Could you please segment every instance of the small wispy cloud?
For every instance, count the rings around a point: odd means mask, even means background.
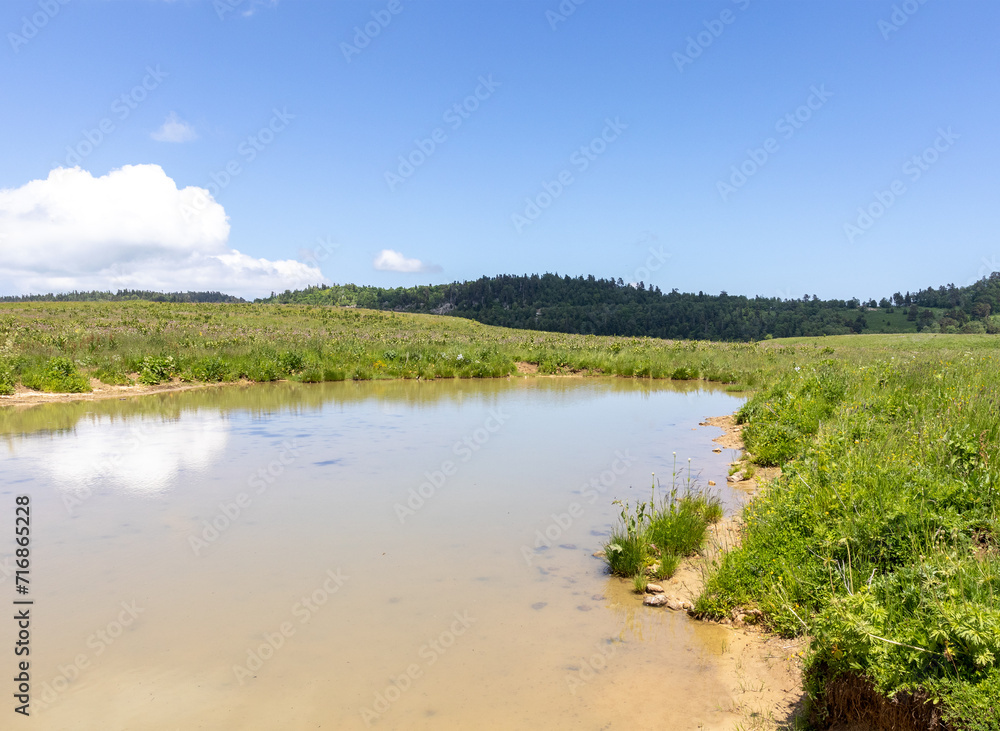
[[[198,138],[196,131],[190,124],[180,119],[175,112],[171,112],[161,127],[155,131],[151,133],[151,138],[157,141],[163,142],[180,143],[191,141]]]
[[[427,264],[418,259],[405,257],[401,252],[389,249],[384,249],[378,255],[373,262],[375,270],[408,273],[440,272],[442,269],[439,265]]]
[[[213,0],[213,4],[220,19],[225,19],[226,14],[236,12],[243,17],[252,17],[260,7],[268,7],[272,8],[278,6],[279,0]]]

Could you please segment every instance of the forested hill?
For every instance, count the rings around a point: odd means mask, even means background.
[[[556,274],[484,277],[470,282],[391,289],[353,285],[322,285],[275,295],[255,302],[330,305],[459,316],[490,324],[516,328],[587,334],[743,341],[782,337],[859,333],[918,332],[1000,333],[1000,271],[966,287],[946,286],[896,294],[878,300],[819,300],[815,295],[792,299],[682,293],[591,276],[573,278]],[[117,290],[0,297],[0,302],[137,300],[200,303],[223,302],[238,303],[246,300],[218,292],[181,292],[167,293],[139,290]]]
[[[757,340],[772,337],[812,336],[869,332],[1000,332],[1000,292],[1000,272],[967,287],[944,286],[863,302],[859,300],[820,300],[815,296],[792,299],[680,293],[652,288],[591,276],[573,278],[556,274],[484,277],[471,282],[389,289],[352,285],[324,285],[273,295],[257,302],[352,306],[375,309],[462,316],[492,325],[571,333],[718,340]]]

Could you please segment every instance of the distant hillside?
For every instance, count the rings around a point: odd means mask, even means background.
[[[473,319],[483,323],[525,329],[587,334],[743,341],[778,337],[813,336],[871,332],[916,332],[924,330],[948,332],[1000,332],[1000,324],[991,313],[1000,312],[1000,272],[967,287],[944,286],[903,294],[898,292],[881,300],[819,300],[816,296],[791,299],[681,293],[676,290],[664,293],[658,288],[590,276],[573,278],[556,274],[484,277],[472,282],[390,289],[352,285],[322,285],[273,295],[257,302],[350,306],[384,310],[453,315]]]
[[[1000,273],[995,273],[967,287],[946,286],[896,294],[879,300],[819,300],[815,295],[794,299],[682,293],[609,279],[561,276],[557,274],[483,277],[475,281],[392,289],[354,285],[321,285],[255,300],[259,303],[285,303],[342,306],[457,316],[506,327],[567,333],[731,341],[745,341],[784,337],[876,333],[935,332],[1000,333]],[[117,290],[0,297],[0,302],[144,300],[158,302],[241,303],[247,300],[218,292],[159,292],[140,290]]]
[[[140,300],[160,302],[185,302],[198,303],[205,302],[238,303],[247,302],[244,299],[218,292],[178,292],[168,293],[140,290],[119,290],[115,293],[97,290],[85,292],[72,291],[68,293],[9,296],[0,296],[0,302],[33,302],[56,301],[64,302],[79,301],[119,301]]]

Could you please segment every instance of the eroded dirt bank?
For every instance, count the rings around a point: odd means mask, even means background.
[[[95,401],[113,399],[119,399],[170,392],[179,392],[199,389],[229,386],[248,386],[253,384],[249,381],[233,381],[216,383],[186,382],[176,379],[156,385],[135,384],[118,386],[105,384],[93,377],[90,381],[92,391],[83,393],[49,393],[37,391],[18,386],[14,394],[0,397],[0,406],[26,407],[51,403],[66,403],[80,401]]]

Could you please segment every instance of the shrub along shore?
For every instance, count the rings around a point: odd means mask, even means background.
[[[990,335],[883,335],[788,339],[746,344],[571,335],[498,328],[460,319],[319,306],[126,302],[0,304],[0,394],[23,390],[86,393],[94,378],[106,384],[296,380],[305,381],[506,377],[526,363],[541,374],[579,373],[648,378],[702,379],[756,392],[738,414],[747,448],[756,464],[782,466],[782,475],[743,511],[743,544],[722,557],[695,609],[705,617],[723,617],[738,607],[753,609],[767,627],[782,635],[808,634],[814,639],[806,670],[814,724],[861,719],[882,728],[1000,729],[1000,491],[1000,340]],[[684,532],[688,517],[704,514],[705,506],[676,498],[658,508],[665,521],[652,543],[662,557],[689,550],[668,542],[668,534]]]

